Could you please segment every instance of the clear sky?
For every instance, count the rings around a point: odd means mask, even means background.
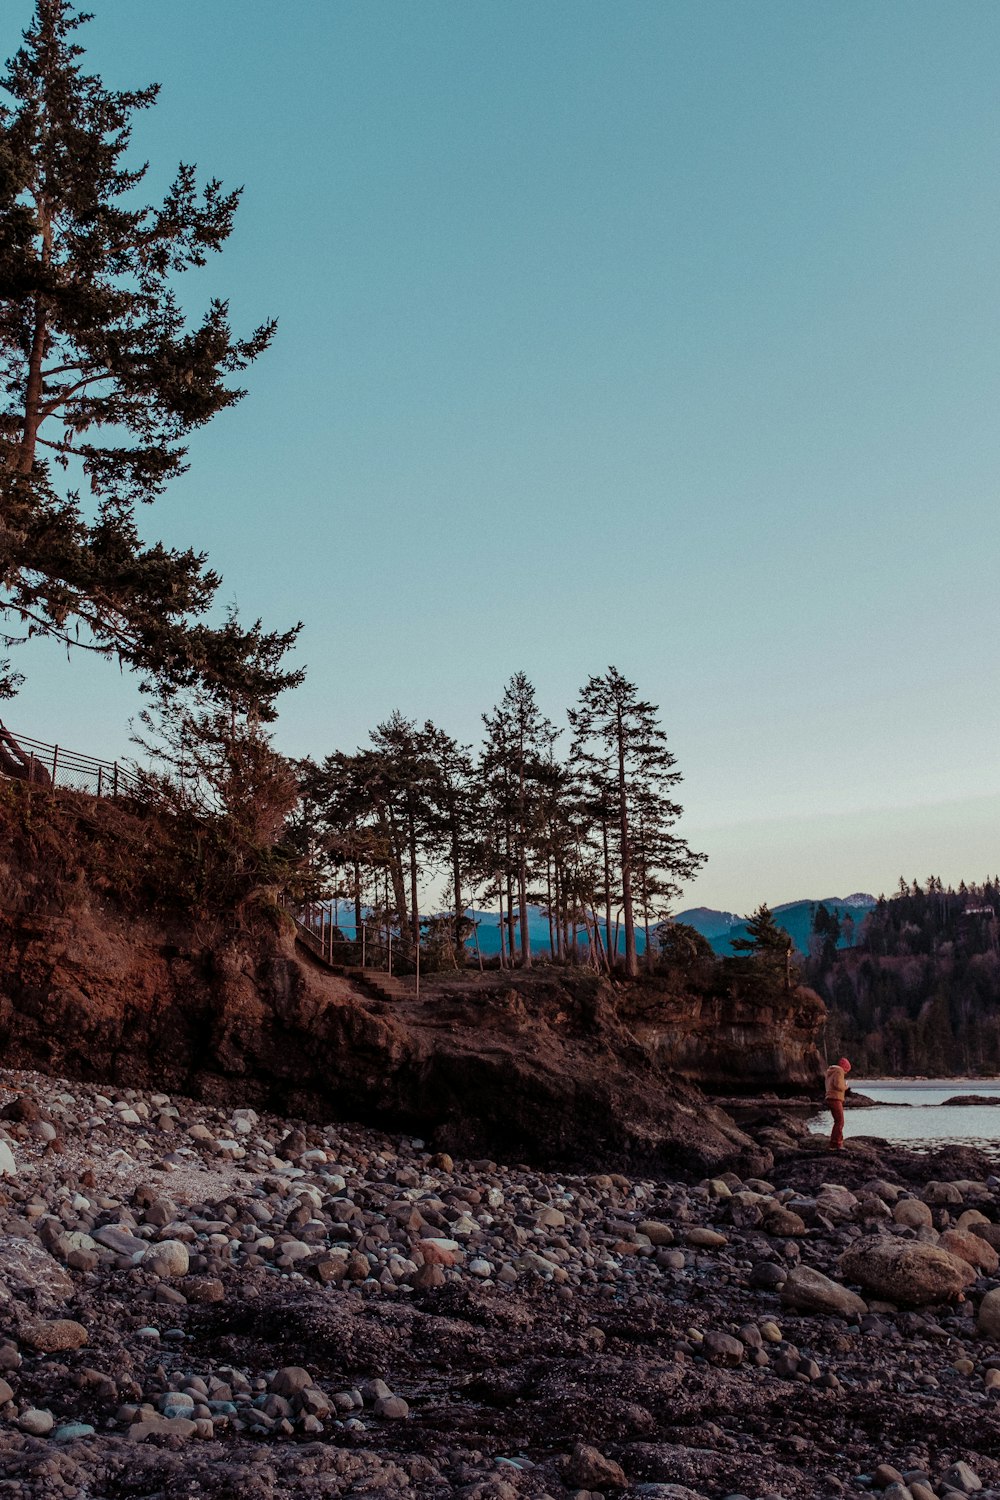
[[[276,314],[279,339],[249,377],[249,397],[194,440],[191,471],[146,517],[148,534],[205,548],[243,611],[277,627],[302,617],[306,685],[284,700],[277,741],[296,755],[352,747],[396,707],[470,740],[513,671],[526,669],[556,719],[588,675],[614,663],[658,705],[685,780],[683,833],[711,859],[682,902],[732,907],[893,887],[899,874],[976,878],[1000,865],[996,603],[1000,467],[1000,8],[991,1],[611,0],[420,0],[91,0],[90,63],[116,87],[160,80],[162,99],[136,132],[161,184],[181,157],[247,191],[234,238],[188,296],[230,295],[238,329]],[[14,729],[106,755],[123,749],[136,694],[111,665],[69,666],[53,647],[21,653],[30,681],[3,716]],[[0,18],[0,52],[12,52],[30,0],[7,0]]]

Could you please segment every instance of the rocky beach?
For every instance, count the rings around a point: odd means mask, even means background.
[[[65,1500],[259,1500],[350,1496],[554,1500],[633,1495],[659,1500],[885,1495],[886,1500],[1000,1492],[1000,1178],[985,1155],[953,1148],[919,1156],[861,1137],[836,1155],[777,1115],[759,1132],[773,1164],[763,1175],[572,1173],[443,1153],[421,1138],[197,1103],[183,1096],[6,1071],[0,1087],[0,1496]]]

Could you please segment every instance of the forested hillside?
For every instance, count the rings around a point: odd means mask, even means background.
[[[859,1073],[956,1075],[1000,1072],[1000,876],[953,889],[931,876],[924,885],[901,883],[895,896],[880,899],[864,921],[852,949],[838,948],[837,917],[821,905],[816,909],[805,977],[829,1004],[828,1053],[847,1052]]]

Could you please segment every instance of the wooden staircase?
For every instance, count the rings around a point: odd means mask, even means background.
[[[330,959],[323,953],[321,942],[310,928],[291,913],[295,926],[295,940],[300,950],[306,953],[311,961],[324,972],[346,978],[363,989],[374,998],[388,1004],[414,998],[412,992],[404,982],[385,972],[337,962]]]

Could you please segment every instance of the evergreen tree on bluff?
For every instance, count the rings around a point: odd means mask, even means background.
[[[635,880],[638,858],[636,835],[641,804],[650,843],[655,828],[660,837],[657,860],[666,874],[683,869],[688,876],[695,873],[706,857],[693,853],[681,839],[663,837],[683,811],[672,799],[672,789],[682,780],[673,755],[666,746],[667,737],[657,722],[657,706],[638,698],[636,688],[612,665],[602,677],[590,677],[580,692],[578,707],[568,712],[574,734],[573,757],[605,777],[613,789],[625,940],[625,972],[633,978],[639,973],[635,932]]]
[[[36,633],[128,662],[166,689],[196,686],[270,718],[274,694],[299,679],[279,664],[297,631],[267,634],[258,622],[245,630],[233,614],[214,629],[202,622],[221,582],[200,553],[144,544],[136,527],[136,505],[153,500],[185,466],[185,437],[245,394],[228,379],[250,365],[272,341],[274,323],[264,323],[245,340],[233,337],[225,301],[213,300],[201,320],[190,326],[178,302],[175,279],[221,249],[231,231],[239,196],[213,179],[199,189],[194,166],[182,164],[162,204],[142,206],[137,197],[147,167],[125,165],[134,116],[154,104],[158,86],[116,93],[82,70],[76,32],[87,19],[64,0],[37,0],[33,21],[0,82],[0,612],[23,633],[2,636],[8,646]],[[18,677],[3,663],[0,696],[9,695]],[[93,497],[88,509],[79,500],[84,483]]]

